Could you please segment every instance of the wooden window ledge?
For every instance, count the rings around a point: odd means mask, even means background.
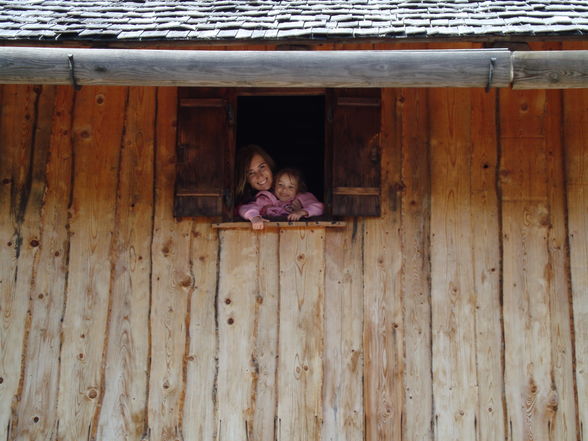
[[[347,223],[340,221],[271,221],[264,224],[264,228],[269,228],[273,227],[284,228],[336,228],[345,227]],[[250,221],[243,221],[241,222],[229,222],[213,223],[211,228],[222,229],[252,229]]]

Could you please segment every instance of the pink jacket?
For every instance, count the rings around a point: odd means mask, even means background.
[[[257,216],[268,217],[273,217],[286,216],[294,211],[291,206],[293,201],[282,202],[274,194],[269,191],[261,191],[256,194],[255,200],[249,203],[242,205],[238,208],[239,215],[243,218],[249,220]],[[309,217],[323,215],[324,208],[324,204],[317,200],[313,193],[297,193],[295,200],[299,200],[303,209],[309,213]]]

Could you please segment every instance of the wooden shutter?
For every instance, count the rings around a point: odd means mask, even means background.
[[[332,215],[353,216],[380,216],[380,159],[381,155],[380,142],[380,89],[335,89],[330,99],[330,112],[331,128],[330,133],[332,157]]]
[[[231,109],[229,99],[223,96],[206,96],[205,92],[211,89],[203,89],[202,97],[194,96],[194,91],[198,92],[198,89],[188,89],[186,94],[180,91],[178,115],[177,168],[174,213],[175,217],[212,216],[219,216],[230,212],[232,203],[232,147],[230,127],[232,122]]]

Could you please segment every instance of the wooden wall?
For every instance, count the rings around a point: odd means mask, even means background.
[[[588,90],[532,91],[453,89],[383,90],[383,216],[348,220],[344,229],[213,230],[206,218],[176,222],[172,216],[174,169],[176,90],[172,88],[63,87],[3,85],[0,94],[0,440],[303,441],[425,441],[582,440],[588,418]],[[563,49],[588,49],[587,44],[565,43]],[[562,48],[557,42],[535,48]]]

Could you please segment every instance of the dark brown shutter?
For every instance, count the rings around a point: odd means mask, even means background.
[[[333,164],[332,171],[332,215],[353,216],[380,216],[380,159],[381,155],[380,142],[380,89],[335,89],[331,98],[331,135]]]
[[[188,89],[188,93],[180,92],[178,114],[177,163],[176,188],[174,207],[174,216],[179,217],[208,216],[219,216],[230,212],[232,202],[231,181],[232,159],[230,138],[231,112],[229,98],[221,96],[208,96],[203,92],[211,89],[203,89],[202,96],[194,96],[194,89]]]

